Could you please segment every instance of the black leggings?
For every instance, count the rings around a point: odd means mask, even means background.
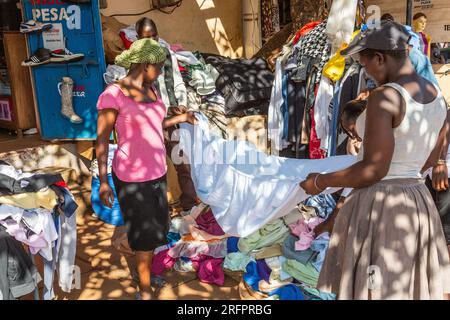
[[[445,236],[447,241],[447,245],[450,245],[450,189],[443,191],[439,192],[433,189],[431,180],[428,176],[426,180],[426,184],[432,196],[437,208],[440,215],[443,226]],[[450,183],[450,178],[449,181]]]
[[[167,243],[166,237],[169,230],[169,209],[167,197],[167,187],[166,176],[151,181],[134,183],[124,182],[119,179],[113,172],[113,178],[120,207],[124,220],[126,226],[128,239],[130,247],[133,251],[152,251],[156,248]]]

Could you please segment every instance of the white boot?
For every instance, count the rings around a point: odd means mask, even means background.
[[[73,81],[71,78],[67,77],[63,77],[63,80],[61,86],[61,90],[62,106],[61,111],[62,115],[69,119],[72,123],[78,124],[83,122],[83,119],[76,114],[73,109]]]

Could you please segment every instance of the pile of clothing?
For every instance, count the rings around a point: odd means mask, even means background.
[[[261,59],[231,59],[221,56],[187,51],[180,45],[167,43],[164,39],[159,39],[159,43],[167,52],[168,58],[164,66],[162,74],[158,79],[157,86],[164,102],[167,107],[180,106],[185,106],[192,111],[201,111],[206,115],[210,122],[211,129],[227,139],[227,126],[230,122],[229,117],[242,117],[252,115],[267,115],[274,76],[265,60]],[[111,84],[125,77],[127,71],[123,68],[113,65],[109,65],[104,76],[105,83]],[[137,35],[134,24],[119,30],[119,35],[124,48],[129,48],[133,42],[137,40]]]
[[[189,214],[181,217],[173,218],[171,222],[171,227],[167,236],[168,244],[159,248],[155,249],[152,266],[152,274],[157,276],[162,274],[164,271],[172,268],[180,272],[196,272],[201,282],[219,285],[223,285],[225,280],[225,275],[222,266],[224,259],[227,254],[227,237],[215,220],[211,210],[208,206],[201,204],[191,210]]]
[[[330,195],[320,195],[309,198],[288,215],[267,224],[247,237],[240,238],[227,235],[216,221],[210,208],[203,204],[193,208],[188,215],[172,219],[170,231],[167,236],[168,244],[156,249],[151,272],[158,276],[171,269],[181,272],[196,272],[199,281],[222,286],[227,276],[239,281],[239,292],[242,299],[303,300],[334,300],[334,295],[321,292],[315,289],[328,246],[329,240],[328,232],[315,236],[314,228],[330,216],[336,205],[334,198]]]
[[[60,288],[65,292],[70,292],[72,288],[74,266],[76,251],[76,217],[75,212],[78,207],[61,174],[25,173],[0,160],[0,294],[3,299],[17,299],[34,291],[42,279],[33,263],[34,256],[39,254],[43,258],[44,264],[44,299],[49,300],[54,298],[53,284],[55,271],[58,271]],[[28,248],[29,252],[24,251],[23,243]]]

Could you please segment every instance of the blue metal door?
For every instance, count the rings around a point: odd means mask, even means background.
[[[32,67],[41,129],[41,134],[44,139],[95,139],[97,116],[96,106],[97,100],[104,88],[103,74],[106,68],[100,16],[99,2],[95,0],[85,4],[66,3],[60,0],[23,0],[24,11],[27,20],[33,19],[37,21],[62,25],[63,42],[66,49],[75,54],[84,54],[84,58],[80,61],[75,62],[53,63]],[[73,94],[73,108],[76,114],[82,118],[83,123],[73,123],[61,114],[61,97],[59,88],[63,77],[71,77],[74,83]],[[28,34],[28,43],[31,54],[39,48],[44,47],[44,34]]]

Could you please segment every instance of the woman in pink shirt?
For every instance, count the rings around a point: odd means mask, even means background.
[[[166,190],[166,154],[162,129],[184,122],[195,123],[194,113],[188,113],[166,119],[166,108],[153,85],[160,74],[166,58],[165,51],[158,43],[150,39],[143,39],[135,42],[131,47],[116,58],[116,64],[124,67],[129,70],[127,77],[117,83],[107,87],[98,100],[98,137],[96,150],[99,166],[99,171],[101,183],[100,194],[102,201],[106,206],[111,207],[114,199],[114,194],[107,181],[107,159],[110,136],[115,126],[118,137],[118,148],[113,159],[113,178],[119,203],[127,229],[128,239],[131,249],[135,251],[140,282],[140,294],[142,299],[152,299],[151,278],[151,265],[154,249],[166,243],[166,237],[169,227],[169,211]]]

